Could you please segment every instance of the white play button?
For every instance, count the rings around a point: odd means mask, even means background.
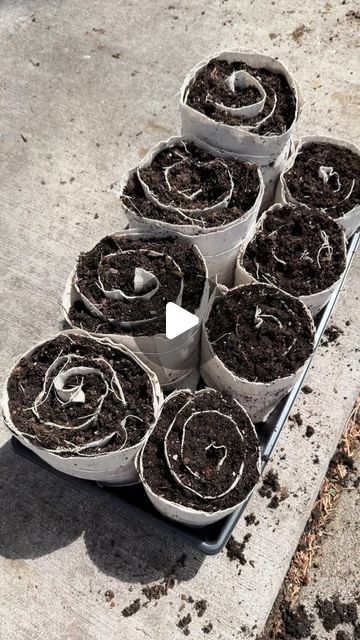
[[[199,318],[195,315],[191,313],[174,303],[170,302],[166,304],[166,336],[168,339],[172,339],[194,327],[199,323]]]

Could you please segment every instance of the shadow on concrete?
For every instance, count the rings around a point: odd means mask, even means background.
[[[43,556],[68,545],[83,534],[89,557],[102,572],[129,583],[139,582],[145,584],[175,574],[179,581],[189,580],[196,574],[204,558],[202,554],[177,539],[175,535],[156,528],[132,512],[115,508],[105,495],[103,500],[97,496],[72,486],[66,478],[54,476],[18,455],[8,441],[0,450],[0,555],[10,559],[28,559]]]

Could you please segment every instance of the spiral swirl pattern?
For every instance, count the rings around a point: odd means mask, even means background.
[[[312,352],[314,340],[314,329],[310,314],[303,303],[298,299],[268,284],[255,283],[250,285],[240,286],[228,291],[217,299],[210,312],[206,324],[206,334],[212,351],[226,368],[241,379],[248,382],[270,383],[279,378],[288,377],[302,367]],[[211,362],[202,361],[203,368],[212,367]]]
[[[143,218],[160,220],[179,225],[193,225],[203,228],[221,226],[244,215],[253,206],[260,191],[260,179],[258,170],[254,165],[237,161],[229,157],[216,157],[198,147],[190,140],[180,140],[174,142],[160,144],[130,176],[123,190],[121,198],[125,208]]]
[[[227,508],[241,502],[252,489],[259,476],[259,446],[253,425],[237,401],[212,389],[206,389],[192,394],[187,391],[176,392],[165,401],[159,421],[143,450],[141,463],[143,481],[155,494],[159,494],[168,501],[202,511],[210,512]],[[157,460],[157,472],[153,466],[154,455]]]
[[[196,72],[185,93],[184,100],[188,106],[204,114],[209,118],[217,122],[239,127],[250,132],[260,135],[280,135],[287,131],[294,122],[296,111],[296,97],[285,76],[278,72],[273,71],[264,65],[257,67],[240,60],[231,60],[231,53],[223,58],[215,58],[210,60]]]
[[[307,296],[331,287],[340,277],[345,268],[346,260],[345,242],[341,228],[323,212],[300,205],[274,205],[260,218],[255,236],[239,254],[238,265],[243,267],[250,275],[258,281],[274,285],[295,296]]]
[[[307,141],[299,147],[291,167],[283,175],[288,202],[300,203],[322,209],[333,218],[340,218],[353,208],[360,205],[360,155],[349,147],[318,141]]]
[[[203,261],[197,249],[175,238],[142,238],[130,234],[104,238],[91,251],[80,255],[73,279],[73,285],[77,298],[69,312],[69,319],[73,325],[96,333],[127,333],[134,335],[165,333],[165,309],[167,302],[173,302],[193,313],[199,308],[205,286],[206,272]]]
[[[34,445],[64,456],[86,456],[122,450],[132,446],[142,440],[154,420],[154,392],[152,383],[145,369],[127,350],[107,345],[84,335],[68,332],[40,345],[21,359],[10,375],[7,385],[9,412],[14,428]]]

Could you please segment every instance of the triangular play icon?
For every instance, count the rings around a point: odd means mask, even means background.
[[[190,329],[196,326],[199,322],[199,318],[195,315],[191,313],[174,303],[170,302],[166,304],[166,336],[168,339],[172,339],[180,335]]]

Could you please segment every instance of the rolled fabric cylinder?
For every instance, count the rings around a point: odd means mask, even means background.
[[[264,188],[261,171],[253,165],[235,159],[227,154],[217,154],[216,150],[209,150],[195,144],[190,138],[173,137],[155,146],[139,165],[131,170],[115,189],[132,227],[158,233],[170,232],[198,247],[206,261],[209,279],[213,282],[217,281],[231,286],[233,282],[236,255],[242,242],[252,233],[263,196]]]
[[[237,51],[224,51],[211,56],[194,66],[186,77],[181,89],[180,106],[182,125],[182,134],[201,140],[215,148],[236,154],[243,160],[254,163],[262,169],[265,183],[264,209],[272,204],[278,177],[285,164],[291,148],[291,136],[302,107],[302,97],[295,78],[282,62],[272,56],[264,55],[252,50],[239,50]]]
[[[98,340],[80,331],[65,331],[52,338],[33,347],[18,360],[9,375],[4,388],[2,406],[5,423],[16,438],[43,460],[56,469],[72,476],[117,485],[138,482],[138,477],[134,462],[135,457],[158,418],[163,398],[157,376],[125,347]]]
[[[193,394],[188,390],[176,391],[166,398],[159,421],[151,433],[149,439],[138,455],[136,463],[142,483],[151,502],[165,516],[180,523],[192,526],[203,526],[215,522],[229,514],[237,508],[249,497],[260,475],[260,446],[253,424],[240,404],[228,394],[223,395],[214,389],[204,389]]]
[[[346,238],[350,238],[360,225],[360,149],[353,144],[347,141],[325,136],[307,136],[300,139],[295,146],[294,150],[280,176],[276,193],[276,202],[296,204],[304,204],[310,207],[316,207],[323,210],[344,229]]]
[[[294,385],[307,365],[314,349],[315,328],[309,310],[300,300],[270,285],[256,283],[236,287],[230,290],[220,286],[214,293],[203,325],[200,372],[206,384],[219,390],[231,393],[240,403],[254,422],[263,422],[280,400]]]
[[[273,285],[292,295],[300,298],[306,305],[314,317],[326,305],[338,283],[346,267],[346,247],[345,236],[342,228],[321,210],[301,205],[287,205],[274,205],[262,215],[257,224],[255,235],[246,246],[241,247],[237,259],[235,275],[235,285],[262,282]]]
[[[199,345],[201,330],[200,324],[171,340],[166,337],[166,303],[172,302],[197,315],[201,324],[207,306],[209,286],[205,262],[199,250],[190,244],[172,236],[164,236],[132,231],[125,231],[118,234],[104,238],[89,251],[80,255],[76,266],[69,276],[63,299],[63,307],[66,320],[71,325],[102,337],[107,336],[116,344],[123,344],[129,348],[149,367],[156,373],[162,386],[167,389],[185,386],[195,389],[199,378]]]

